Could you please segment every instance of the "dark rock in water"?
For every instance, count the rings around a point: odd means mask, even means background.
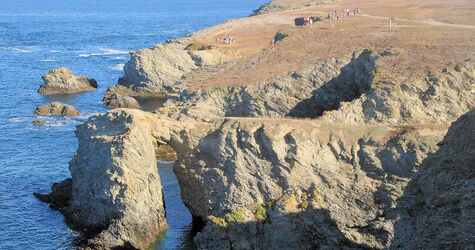
[[[54,183],[51,188],[51,193],[47,194],[33,193],[33,195],[41,201],[50,204],[50,208],[57,210],[69,206],[71,198],[72,186],[72,179],[68,178],[60,183]]]
[[[137,100],[130,96],[125,95],[113,94],[112,95],[106,96],[104,97],[103,101],[105,105],[110,107],[113,108],[128,108],[139,109],[140,107],[139,102],[138,104]]]
[[[93,79],[80,75],[74,75],[71,70],[63,67],[57,69],[53,69],[43,76],[42,77],[44,84],[41,85],[38,91],[41,94],[49,94],[62,93],[67,94],[93,90],[97,88],[97,82]]]
[[[41,120],[34,120],[33,123],[35,125],[44,125],[47,123],[45,121]]]
[[[80,114],[73,106],[59,102],[55,102],[46,104],[37,107],[34,112],[37,115],[55,115],[72,116],[76,116]],[[45,124],[40,122],[36,125],[38,125]],[[36,120],[34,121],[38,121],[40,120]]]

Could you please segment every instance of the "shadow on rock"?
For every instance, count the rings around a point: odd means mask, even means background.
[[[373,56],[371,50],[365,50],[356,58],[355,53],[350,63],[343,67],[340,74],[313,92],[311,97],[300,102],[288,113],[288,116],[302,118],[315,118],[321,116],[324,111],[335,110],[339,108],[341,102],[346,102],[354,100],[358,98],[364,93],[369,90],[373,76],[373,70],[375,70],[375,61],[378,56]],[[298,75],[293,77],[299,77]]]

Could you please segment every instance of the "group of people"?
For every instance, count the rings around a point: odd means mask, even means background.
[[[304,18],[304,26],[308,25],[312,25],[313,23],[313,19],[310,17],[306,18],[308,17]]]
[[[338,21],[340,18],[339,13],[336,11],[338,10],[334,10],[328,14],[328,19],[330,20],[331,28],[333,29],[334,26],[337,20]],[[346,7],[343,11],[343,17],[350,17],[352,12],[354,17],[360,15],[360,9],[358,8],[351,10],[347,8]]]
[[[350,9],[346,8],[343,12],[343,16],[345,16],[349,17],[351,14],[351,13]],[[353,16],[356,16],[360,14],[359,8],[354,9],[352,10],[353,14]]]
[[[228,37],[225,33],[224,37],[222,36],[216,38],[216,41],[219,42],[221,41],[225,43],[226,44],[231,44],[235,42],[235,38],[234,36],[230,36]]]

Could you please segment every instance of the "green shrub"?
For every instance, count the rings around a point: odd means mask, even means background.
[[[308,201],[303,201],[300,206],[301,206],[302,209],[306,210],[308,207]]]
[[[240,208],[239,208],[229,213],[228,212],[225,216],[226,221],[229,223],[235,222],[238,223],[244,223],[245,219],[245,217],[242,209]]]
[[[259,206],[255,206],[252,210],[252,211],[255,215],[257,220],[262,220],[262,221],[266,219],[266,208],[262,205],[257,205]]]
[[[212,216],[207,217],[212,221],[218,225],[223,227],[227,227],[228,225],[228,224],[224,218]]]

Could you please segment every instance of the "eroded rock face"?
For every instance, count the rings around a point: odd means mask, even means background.
[[[38,91],[41,94],[49,94],[62,93],[67,94],[80,92],[93,90],[97,88],[97,82],[93,79],[80,75],[74,75],[71,70],[63,67],[57,69],[53,69],[43,76],[42,77],[44,84],[41,85]]]
[[[393,222],[385,217],[385,212],[395,206],[397,197],[402,196],[402,191],[427,153],[435,151],[437,139],[443,135],[445,129],[412,132],[384,126],[350,126],[301,121],[251,122],[229,120],[200,140],[196,148],[175,163],[175,169],[182,191],[182,199],[193,214],[207,220],[212,216],[223,218],[230,226],[216,227],[211,223],[196,240],[200,248],[206,249],[215,246],[231,246],[227,249],[240,249],[257,248],[270,249],[279,245],[291,248],[306,248],[325,247],[336,248],[362,245],[377,248],[388,247],[393,234]],[[227,218],[239,209],[252,211],[253,207],[277,199],[288,190],[308,192],[313,186],[321,196],[321,208],[309,206],[310,210],[294,209],[274,213],[270,220],[256,223],[254,216],[243,215],[246,225],[234,226],[235,222]],[[271,214],[278,209],[273,205],[264,208]],[[336,229],[340,237],[329,241]],[[298,208],[299,202],[293,202],[291,206]],[[324,220],[333,222],[319,225]]]
[[[80,114],[72,105],[67,104],[59,102],[54,102],[52,103],[48,103],[37,107],[34,112],[37,115],[44,115],[42,116],[49,115],[55,115],[72,116],[76,116]]]
[[[130,96],[123,95],[117,94],[113,94],[103,98],[104,105],[108,106],[112,108],[126,108],[139,109],[140,107],[139,102],[138,104],[137,100]]]
[[[395,237],[392,243],[391,247],[396,249],[400,248],[411,249],[467,249],[474,246],[473,229],[474,224],[473,215],[475,211],[473,204],[475,193],[474,163],[475,159],[475,110],[471,110],[452,124],[443,141],[439,150],[425,159],[417,175],[409,184],[398,204],[395,215],[402,217],[395,225]]]
[[[242,249],[283,247],[304,249],[358,247],[384,248],[391,246],[394,234],[398,240],[398,229],[393,229],[400,213],[396,208],[407,184],[416,174],[417,169],[429,153],[434,152],[448,127],[443,125],[423,125],[405,126],[337,124],[319,120],[307,120],[232,118],[210,119],[206,121],[178,121],[138,110],[115,109],[107,113],[91,117],[88,122],[78,127],[79,149],[70,164],[73,186],[69,205],[63,210],[68,222],[76,228],[96,233],[87,243],[94,247],[130,246],[145,249],[154,238],[155,234],[166,227],[160,183],[156,167],[155,150],[158,145],[168,144],[176,151],[178,159],[173,167],[181,188],[183,201],[193,215],[209,223],[195,239],[200,248]]]
[[[157,169],[154,147],[154,143],[151,139],[151,130],[147,122],[140,123],[134,119],[147,119],[147,117],[137,118],[134,114],[120,110],[91,117],[87,123],[78,126],[76,133],[79,141],[79,145],[76,156],[71,160],[69,169],[72,177],[72,198],[66,214],[67,221],[75,228],[96,234],[86,243],[96,248],[107,248],[121,246],[145,249],[153,241],[156,234],[167,228],[160,180]]]
[[[352,56],[337,58],[282,76],[275,80],[261,85],[218,87],[198,90],[193,92],[182,91],[179,98],[170,97],[161,110],[163,114],[178,120],[227,116],[240,117],[277,117],[320,118],[333,122],[368,124],[386,123],[393,124],[407,123],[411,124],[444,123],[451,122],[475,106],[475,94],[472,90],[475,85],[475,73],[473,61],[468,61],[458,65],[452,69],[448,68],[422,78],[416,75],[398,76],[401,80],[393,79],[384,73],[377,67],[378,59],[391,53],[376,53],[370,50],[355,52]]]
[[[142,49],[136,52],[130,52],[131,58],[124,66],[124,76],[120,78],[117,85],[109,88],[107,95],[114,93],[125,94],[131,94],[141,96],[150,96],[165,97],[168,92],[173,92],[174,84],[178,82],[185,74],[200,67],[213,65],[221,61],[221,57],[220,52],[214,50],[210,51],[195,51],[186,49],[193,44],[193,38],[183,38],[177,40],[169,41],[164,44],[158,44],[150,48]]]

